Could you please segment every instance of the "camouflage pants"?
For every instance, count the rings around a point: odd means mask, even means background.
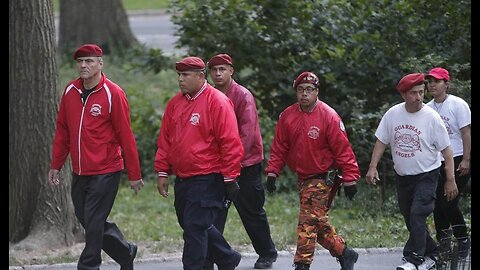
[[[311,264],[313,260],[313,256],[315,251],[315,247],[317,242],[323,247],[328,250],[332,256],[336,257],[340,256],[343,252],[345,245],[344,239],[337,234],[334,227],[328,223],[328,203],[330,192],[333,186],[326,186],[323,179],[311,179],[306,181],[299,180],[298,185],[300,200],[300,205],[299,220],[297,228],[297,233],[298,237],[296,253],[294,259],[294,263],[298,263]]]

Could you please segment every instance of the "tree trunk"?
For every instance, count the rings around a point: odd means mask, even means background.
[[[40,245],[46,247],[55,247],[74,244],[74,230],[78,231],[78,223],[74,217],[70,194],[70,169],[67,165],[62,171],[63,182],[59,187],[51,188],[47,182],[56,115],[61,94],[57,87],[57,73],[55,43],[55,30],[52,0],[35,1],[27,0],[9,0],[9,148],[9,241],[15,243],[20,241],[30,248],[34,248]]]
[[[133,34],[130,28],[128,17],[125,11],[121,0],[60,0],[59,42],[59,49],[62,54],[68,54],[70,57],[74,49],[85,43],[97,43],[103,50],[105,55],[112,52],[118,54],[133,46],[139,45],[138,41]]]

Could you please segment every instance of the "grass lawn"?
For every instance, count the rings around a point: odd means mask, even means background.
[[[158,242],[157,247],[159,251],[167,252],[177,250],[182,247],[182,232],[177,222],[173,204],[174,200],[173,185],[169,186],[170,196],[166,198],[161,197],[157,191],[155,183],[147,182],[143,190],[135,196],[128,187],[128,183],[124,180],[110,217],[114,221],[121,227],[127,239],[138,241],[146,240]],[[355,198],[354,201],[348,201],[343,195],[336,198],[336,205],[330,210],[330,221],[340,235],[344,236],[351,247],[401,247],[406,240],[406,229],[403,224],[403,218],[398,214],[389,215],[362,209],[364,205],[360,196]],[[298,211],[298,196],[296,192],[267,195],[265,207],[269,221],[273,240],[279,250],[284,250],[295,244],[297,239],[296,230]],[[233,206],[229,212],[229,216],[225,231],[225,236],[232,245],[237,246],[250,245],[250,241],[244,229],[236,210]]]

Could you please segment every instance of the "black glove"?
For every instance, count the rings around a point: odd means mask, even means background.
[[[232,201],[236,201],[235,200],[239,193],[240,188],[237,182],[236,181],[232,181],[232,182],[225,183],[226,195],[226,200]]]
[[[351,200],[352,200],[356,193],[357,193],[357,189],[356,184],[348,186],[343,185],[344,191],[345,196]]]
[[[276,177],[270,176],[267,177],[266,188],[269,193],[273,193],[276,189]]]

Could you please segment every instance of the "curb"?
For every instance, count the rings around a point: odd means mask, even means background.
[[[78,264],[75,262],[73,263],[67,263],[48,265],[33,265],[13,266],[9,266],[9,270],[24,270],[57,269],[61,269],[66,266],[70,267],[74,267]],[[169,256],[153,256],[146,258],[140,258],[135,260],[135,263],[152,262],[164,262],[181,261],[182,256],[181,253]],[[352,248],[360,254],[376,254],[391,253],[402,252],[403,248],[401,247],[395,247],[391,248]],[[278,251],[278,256],[280,257],[295,254],[295,250],[289,251],[283,250],[285,251]],[[254,257],[258,256],[255,252],[240,252],[243,257]],[[329,251],[323,248],[317,249],[315,254],[329,254]],[[102,265],[107,265],[118,264],[111,259],[103,261]]]

